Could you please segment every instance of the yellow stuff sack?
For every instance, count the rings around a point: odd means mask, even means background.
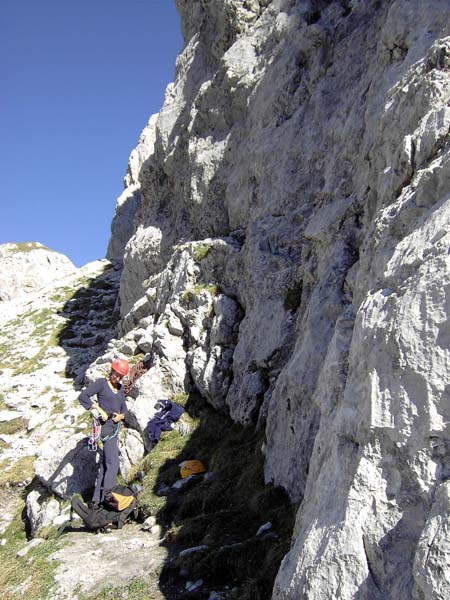
[[[126,486],[116,485],[114,488],[105,494],[104,504],[107,508],[118,511],[122,511],[129,507],[135,500],[135,497],[132,490]]]
[[[181,477],[185,478],[191,475],[196,474],[202,473],[206,472],[206,469],[202,462],[198,460],[187,460],[180,463]]]

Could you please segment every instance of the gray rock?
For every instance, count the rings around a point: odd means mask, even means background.
[[[195,553],[204,551],[209,549],[209,546],[205,545],[201,545],[189,548],[188,548],[181,551],[178,556],[181,558]]]
[[[130,429],[125,429],[121,435],[120,444],[120,474],[126,479],[131,468],[139,462],[144,457],[144,444],[141,435],[136,430]]]
[[[69,429],[63,430],[54,430],[49,434],[40,448],[38,456],[34,464],[35,473],[43,485],[62,498],[70,497],[75,493],[84,493],[93,489],[97,470],[98,454],[88,451],[86,434],[76,433]]]
[[[273,527],[271,522],[268,522],[263,525],[259,527],[259,528],[255,535],[258,536],[259,536],[270,530]]]
[[[273,590],[273,600],[291,600],[301,597],[419,600],[448,597],[448,477],[450,473],[449,286],[450,158],[448,138],[450,119],[450,6],[444,0],[393,0],[389,2],[292,2],[285,0],[214,1],[191,3],[178,1],[184,39],[174,82],[168,88],[162,109],[146,129],[130,162],[110,246],[120,275],[121,320],[118,334],[157,351],[155,366],[139,380],[129,404],[135,428],[151,448],[144,432],[156,401],[195,388],[214,406],[229,413],[235,421],[265,428],[265,482],[283,486],[299,507],[290,550],[280,567]],[[16,380],[7,366],[0,387],[8,405],[28,419],[46,409],[32,398],[42,391],[37,381],[55,376],[54,356],[44,369]],[[78,385],[88,364],[87,381],[120,349],[133,350],[119,339],[109,343],[103,356],[99,346],[79,348],[86,330],[80,327],[66,347]],[[68,431],[37,462],[41,480],[65,493],[75,473],[58,468],[65,455],[74,451]],[[51,416],[42,423],[37,416],[26,435],[1,436],[8,444],[5,455],[29,456],[60,420]],[[2,348],[35,331],[32,323],[5,300],[0,317]],[[82,317],[81,307],[70,301],[55,320]],[[38,356],[42,343],[20,344],[23,360]],[[13,313],[17,330],[7,338],[4,326]],[[110,315],[116,306],[112,295],[103,302]],[[89,586],[77,572],[84,593]]]
[[[188,593],[191,593],[199,589],[203,584],[203,580],[199,579],[194,582],[189,581],[185,583],[185,588]]]
[[[156,518],[155,516],[151,516],[147,518],[142,525],[142,529],[150,531],[156,524]]]
[[[28,494],[26,501],[26,508],[28,521],[32,537],[41,528],[52,524],[54,520],[60,513],[60,506],[58,501],[54,498],[47,495],[43,494],[36,489]]]

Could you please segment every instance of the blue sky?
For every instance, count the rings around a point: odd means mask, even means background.
[[[149,117],[162,107],[165,87],[174,77],[176,55],[182,48],[179,18],[173,0],[1,0],[0,23],[0,156],[1,196],[0,243],[10,242],[37,241],[66,255],[78,266],[105,256],[116,199],[121,194],[128,157]]]

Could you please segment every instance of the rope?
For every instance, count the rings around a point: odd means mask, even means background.
[[[104,437],[100,437],[99,439],[103,442],[109,441],[110,440],[118,436],[121,426],[121,422],[118,422],[115,430],[111,435]]]
[[[151,368],[152,363],[151,359],[147,361],[141,360],[139,362],[132,366],[128,375],[123,382],[123,386],[125,395],[127,396],[133,387],[136,381]]]

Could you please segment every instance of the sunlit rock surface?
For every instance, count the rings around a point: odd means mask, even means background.
[[[147,348],[157,343],[163,359],[176,366],[180,384],[184,363],[189,382],[219,408],[226,409],[235,420],[266,427],[265,480],[284,486],[300,506],[291,549],[280,567],[273,598],[388,598],[399,600],[449,597],[447,546],[450,407],[448,297],[450,274],[450,156],[448,140],[450,120],[450,6],[445,0],[372,1],[214,0],[207,3],[179,1],[185,45],[177,61],[176,76],[154,125],[154,143],[139,172],[140,202],[125,249],[120,293],[123,333],[138,329],[138,342]],[[215,240],[225,240],[227,251],[194,253],[193,247],[215,246]],[[230,318],[231,338],[218,334],[216,318],[226,319]],[[176,337],[182,335],[184,342],[178,350]]]
[[[64,255],[54,251],[37,242],[25,242],[23,243],[8,243],[0,245],[0,301],[6,301],[18,298],[24,298],[28,294],[37,290],[71,272],[76,270],[75,265]]]

